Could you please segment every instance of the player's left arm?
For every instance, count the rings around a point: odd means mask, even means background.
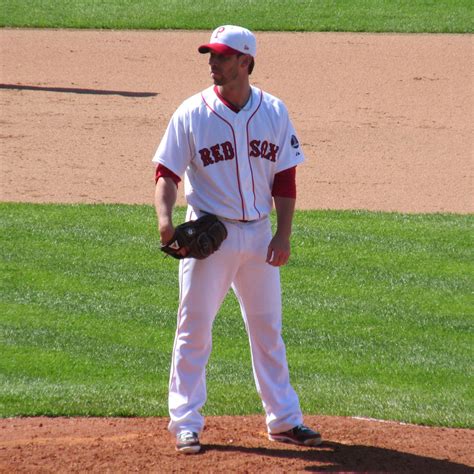
[[[274,266],[281,266],[287,263],[291,253],[290,239],[292,230],[292,224],[296,199],[287,197],[278,196],[274,196],[274,200],[277,219],[277,229],[268,247],[266,262]]]
[[[291,252],[290,240],[292,229],[292,224],[295,207],[296,197],[296,169],[297,165],[304,161],[304,156],[298,142],[294,128],[289,118],[287,110],[283,103],[281,103],[283,119],[281,134],[282,140],[280,144],[280,151],[277,168],[272,187],[272,194],[274,201],[277,218],[277,226],[276,231],[268,247],[266,262],[274,266],[280,266],[284,265],[288,262]]]
[[[276,266],[286,265],[291,253],[290,241],[296,197],[296,167],[291,167],[276,174],[274,180],[272,191],[277,217],[277,226],[275,234],[269,245],[267,253],[267,263]]]

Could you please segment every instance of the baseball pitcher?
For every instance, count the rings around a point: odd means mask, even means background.
[[[162,250],[179,259],[179,278],[180,292],[176,334],[172,356],[169,390],[169,429],[176,437],[176,449],[183,453],[196,453],[201,449],[200,436],[205,422],[200,412],[206,400],[205,368],[211,351],[211,335],[213,322],[226,294],[232,288],[238,300],[249,337],[254,378],[264,408],[269,440],[317,447],[322,442],[321,435],[304,425],[298,397],[290,383],[284,343],[281,336],[282,311],[279,267],[286,264],[290,256],[290,239],[296,196],[295,174],[297,165],[303,162],[304,156],[284,102],[250,84],[250,76],[254,68],[257,49],[255,35],[247,29],[226,24],[214,30],[208,43],[198,47],[200,53],[209,55],[210,87],[184,101],[174,113],[153,159],[156,166],[156,183],[155,200]],[[186,200],[188,205],[186,223],[175,227],[172,218],[179,183],[183,177]],[[273,235],[269,216],[274,205],[277,218],[276,230]]]

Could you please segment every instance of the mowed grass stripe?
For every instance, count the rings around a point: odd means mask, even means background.
[[[473,268],[472,233],[473,215],[414,215],[369,212],[299,211],[295,217],[292,260],[282,271],[284,310],[284,330],[292,379],[306,413],[363,416],[442,426],[472,427],[474,410],[472,393],[473,327],[472,286]],[[0,311],[0,416],[34,415],[166,416],[169,363],[175,330],[178,293],[177,261],[160,254],[154,211],[150,206],[104,205],[41,205],[0,203],[2,272]],[[246,414],[263,412],[253,383],[248,342],[235,297],[228,295],[214,325],[214,347],[208,368],[209,399],[204,411],[208,414]],[[175,218],[177,223],[184,219],[184,209],[178,207]]]
[[[254,30],[291,31],[326,31],[464,33],[473,32],[473,5],[471,0],[439,0],[435,1],[419,0],[295,0],[291,1],[273,0],[256,1],[252,0],[167,0],[73,0],[0,0],[0,26],[16,27],[143,29],[201,29],[210,30],[221,24],[239,24]]]

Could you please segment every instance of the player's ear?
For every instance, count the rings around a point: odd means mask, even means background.
[[[248,69],[250,65],[252,60],[252,56],[248,55],[243,55],[241,61],[241,67],[244,68]]]

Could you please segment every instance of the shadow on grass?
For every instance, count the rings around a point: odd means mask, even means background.
[[[301,460],[307,463],[303,470],[310,472],[346,471],[359,472],[401,472],[462,474],[474,472],[473,468],[466,465],[388,449],[361,445],[347,445],[331,442],[324,442],[321,446],[314,448],[300,448],[296,447],[287,449],[269,448],[256,448],[233,445],[223,445],[211,444],[203,445],[203,452],[210,451],[231,452],[243,454],[256,455],[260,457]]]

